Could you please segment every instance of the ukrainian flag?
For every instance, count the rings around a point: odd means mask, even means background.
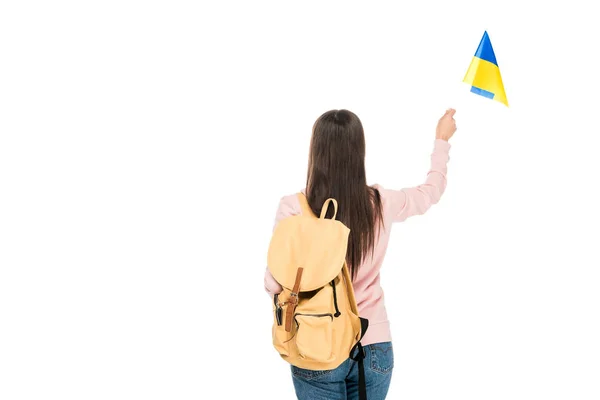
[[[486,30],[481,40],[468,70],[462,82],[472,85],[471,92],[500,102],[508,106],[508,102],[506,96],[499,68],[489,37]]]

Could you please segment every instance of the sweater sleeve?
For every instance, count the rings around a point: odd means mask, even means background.
[[[439,201],[446,188],[446,184],[447,164],[449,160],[449,155],[450,145],[446,140],[436,139],[434,145],[434,149],[431,155],[431,166],[424,183],[418,186],[399,190],[395,190],[383,189],[387,204],[387,208],[391,215],[392,222],[401,222],[412,216],[424,214],[430,207]]]
[[[279,222],[287,217],[300,214],[300,205],[296,195],[292,195],[281,198],[276,214],[273,231]],[[267,267],[265,271],[264,284],[265,291],[271,296],[280,293],[282,289],[281,285],[274,279]]]

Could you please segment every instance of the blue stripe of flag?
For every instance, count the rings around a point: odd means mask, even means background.
[[[488,98],[493,99],[494,97],[494,93],[472,86],[471,91],[471,92],[482,96]]]
[[[490,39],[489,38],[487,31],[485,31],[475,54],[475,57],[488,61],[498,66],[495,56]]]

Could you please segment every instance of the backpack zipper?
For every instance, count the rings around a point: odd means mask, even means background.
[[[294,316],[293,321],[295,322],[296,326],[297,330],[298,329],[300,325],[297,319],[295,318],[298,316],[302,316],[321,317],[327,317],[327,316],[331,318],[331,322],[334,319],[332,314],[330,313],[315,314],[295,313]],[[294,335],[288,340],[291,340],[294,336],[295,338],[295,332]]]
[[[340,316],[341,314],[338,307],[337,296],[335,282],[335,280],[332,280],[330,283],[333,289],[333,295],[335,311],[336,311],[334,315],[336,318]]]
[[[330,313],[312,314],[301,313],[297,313],[296,312],[295,317],[300,315],[301,316],[309,316],[318,317],[322,317],[329,316],[333,321],[333,315]]]

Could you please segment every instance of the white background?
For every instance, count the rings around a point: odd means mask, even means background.
[[[366,132],[368,182],[396,188],[420,184],[427,174],[437,120],[447,107],[455,107],[458,130],[453,139],[446,194],[427,214],[395,226],[382,274],[396,357],[390,399],[600,399],[600,281],[598,188],[599,26],[586,1],[552,2],[485,3],[458,1],[428,4],[424,2],[284,1],[195,2],[163,1],[44,2],[4,1],[0,8],[0,399],[228,399],[243,395],[264,399],[294,399],[289,369],[271,346],[271,304],[262,287],[266,253],[279,198],[303,188],[311,127],[315,119],[326,110],[346,108],[360,116]],[[461,82],[485,29],[491,37],[511,108],[468,92],[469,86]]]

